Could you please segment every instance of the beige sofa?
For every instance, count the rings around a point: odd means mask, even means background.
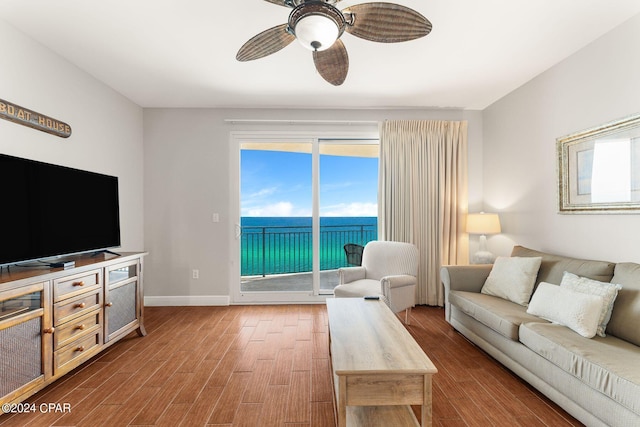
[[[492,265],[444,266],[441,271],[445,294],[445,319],[458,331],[587,426],[640,426],[640,263],[616,263],[576,259],[541,252],[517,246],[512,251],[513,257],[542,257],[535,284],[543,282],[559,285],[565,271],[600,281],[620,284],[622,288],[618,293],[605,337],[585,338],[567,327],[552,323],[527,313],[527,307],[480,292],[491,270]]]

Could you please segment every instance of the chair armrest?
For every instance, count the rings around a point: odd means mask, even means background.
[[[444,286],[446,296],[452,290],[475,292],[479,293],[483,286],[492,268],[492,264],[478,264],[476,265],[458,265],[442,266],[440,273],[442,282]]]
[[[394,313],[404,310],[415,305],[415,288],[417,283],[417,279],[415,276],[407,275],[391,275],[381,278],[381,288],[384,299]]]
[[[411,285],[415,285],[417,283],[417,279],[415,276],[407,275],[390,275],[382,278],[381,277],[382,289],[390,289],[402,287]]]
[[[358,280],[366,278],[366,272],[365,267],[359,266],[353,267],[344,267],[338,269],[339,283],[341,285],[349,283]]]

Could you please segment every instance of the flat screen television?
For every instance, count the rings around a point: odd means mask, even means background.
[[[0,209],[0,266],[9,264],[108,249],[121,246],[120,235],[118,181],[117,177],[0,154],[0,182],[2,186]]]

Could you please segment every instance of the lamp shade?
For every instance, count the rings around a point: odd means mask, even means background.
[[[467,215],[466,231],[471,234],[495,234],[501,232],[501,228],[498,214],[481,212]]]

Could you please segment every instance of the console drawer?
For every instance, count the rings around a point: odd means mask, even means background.
[[[54,352],[54,367],[57,372],[60,368],[76,359],[78,359],[85,355],[89,355],[99,348],[101,337],[101,333],[98,327],[92,334],[74,341]]]
[[[102,307],[102,290],[99,289],[90,293],[80,295],[76,297],[70,298],[61,302],[54,304],[54,326],[57,327],[68,321]]]
[[[56,328],[54,334],[54,349],[58,349],[79,338],[85,335],[91,334],[96,329],[101,327],[102,321],[101,322],[102,313],[100,310],[96,310],[90,313],[74,319]]]
[[[62,278],[54,280],[54,284],[53,288],[54,292],[54,302],[58,302],[63,299],[99,288],[102,286],[102,270],[94,270],[90,272]]]

